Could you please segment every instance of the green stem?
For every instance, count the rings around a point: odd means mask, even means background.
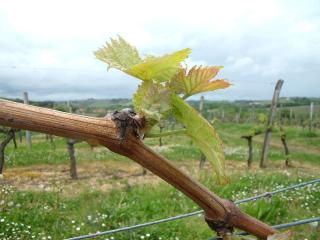
[[[147,133],[145,136],[145,138],[155,138],[169,136],[179,134],[184,134],[188,131],[185,129],[178,129],[180,130],[175,130],[159,133]]]

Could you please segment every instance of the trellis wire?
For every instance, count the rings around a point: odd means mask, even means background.
[[[125,231],[133,230],[139,228],[145,227],[162,223],[180,219],[185,218],[203,213],[203,210],[199,210],[199,211],[194,212],[180,215],[164,219],[154,221],[140,224],[134,225],[128,227],[124,227],[116,229],[106,231],[102,232],[98,232],[93,234],[84,235],[67,239],[68,240],[78,240],[83,239],[96,237],[104,235],[108,235],[110,234],[117,233]]]
[[[298,221],[286,223],[272,226],[274,228],[280,230],[278,229],[283,229],[292,227],[305,224],[316,222],[320,222],[320,217],[316,217],[307,219],[300,220],[296,220]],[[236,236],[245,236],[250,235],[249,233],[245,232],[235,233]],[[212,237],[207,240],[218,240],[221,238],[217,237]]]
[[[266,192],[262,194],[240,200],[234,202],[237,204],[239,204],[247,202],[256,200],[262,198],[271,196],[275,194],[287,191],[294,189],[303,187],[305,186],[314,184],[320,182],[320,179],[314,179],[316,180],[307,181],[309,182],[304,182],[299,184],[293,185],[283,188],[269,192]]]
[[[183,214],[176,216],[159,220],[154,221],[125,227],[120,228],[101,232],[74,237],[67,239],[68,240],[78,240],[97,237],[99,236],[112,234],[136,229],[153,225],[185,218],[201,214],[203,213],[203,210],[199,210],[194,212]],[[239,204],[247,202],[256,200],[261,198],[270,197],[275,194],[276,194],[294,189],[303,187],[305,186],[314,184],[320,182],[320,179],[316,179],[310,181],[301,183],[287,187],[268,192],[251,197],[240,200],[235,201],[235,204]],[[277,226],[281,226],[282,224],[281,225],[277,225]]]

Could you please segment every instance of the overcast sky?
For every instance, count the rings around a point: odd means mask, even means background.
[[[120,35],[136,47],[143,54],[162,54],[188,47],[193,49],[188,64],[221,65],[225,68],[219,73],[219,78],[226,78],[234,84],[228,89],[205,94],[207,99],[271,99],[275,81],[280,78],[285,80],[281,96],[320,96],[320,1],[231,1],[195,0],[187,1],[159,0],[155,1],[147,0],[82,1],[34,0],[22,1],[1,1],[0,10],[0,97],[20,97],[23,91],[28,91],[32,100],[63,100],[67,99],[131,97],[139,82],[116,70],[106,71],[106,65],[95,58],[92,52],[100,47],[111,37]]]

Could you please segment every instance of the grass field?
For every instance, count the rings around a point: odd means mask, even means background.
[[[59,239],[111,229],[168,217],[187,212],[198,210],[197,206],[182,194],[151,173],[143,176],[141,167],[130,160],[112,153],[105,148],[97,147],[92,150],[86,143],[76,144],[76,152],[79,180],[70,180],[68,169],[69,162],[64,139],[54,138],[55,147],[45,140],[44,134],[34,134],[32,150],[28,150],[23,142],[15,151],[11,145],[6,149],[6,167],[0,187],[0,239]],[[292,184],[320,177],[320,132],[309,133],[301,128],[287,127],[288,142],[291,153],[292,167],[288,168],[284,167],[284,155],[278,132],[273,135],[269,156],[269,168],[260,170],[258,164],[263,136],[257,136],[254,141],[254,164],[251,170],[246,169],[247,148],[246,142],[239,137],[251,128],[245,124],[217,123],[217,129],[223,141],[227,160],[227,168],[231,181],[227,186],[216,186],[209,163],[200,172],[198,168],[200,153],[196,146],[185,136],[175,136],[164,138],[162,147],[158,147],[158,139],[146,139],[146,143],[165,156],[184,171],[224,198],[235,200]],[[320,184],[281,194],[271,198],[241,205],[244,211],[270,224],[277,224],[320,215]],[[96,239],[187,239],[207,239],[213,235],[203,220],[202,215],[185,219],[128,232],[102,237]],[[315,240],[320,239],[320,228],[309,225],[294,228],[296,239],[304,239]]]

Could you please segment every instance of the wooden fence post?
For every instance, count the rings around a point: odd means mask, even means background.
[[[252,138],[253,136],[251,135],[247,135],[249,136],[243,136],[240,138],[246,139],[248,144],[248,155],[247,164],[248,168],[251,168],[253,159],[253,149]]]
[[[163,123],[159,123],[159,131],[160,135],[162,134],[160,133],[162,133],[165,126],[164,127]],[[163,145],[162,141],[162,137],[160,136],[159,139],[159,146],[161,147]]]
[[[292,125],[293,109],[291,108],[290,107],[289,121],[289,125]]]
[[[33,147],[32,146],[31,137],[31,132],[27,130],[25,131],[26,133],[26,143],[29,148]],[[28,94],[27,92],[23,92],[24,105],[25,104],[29,104]]]
[[[225,115],[224,108],[222,108],[221,111],[221,122],[224,122]]]
[[[286,134],[283,128],[281,126],[280,128],[281,136],[280,136],[282,144],[283,144],[285,155],[286,159],[285,160],[285,166],[288,167],[290,166],[290,153],[287,142],[286,135]]]
[[[11,130],[0,129],[0,133],[6,135],[3,141],[1,142],[0,143],[0,175],[4,174],[3,173],[3,170],[5,162],[5,149],[7,145],[8,145],[11,140],[14,140],[15,136],[15,131],[11,129]],[[14,141],[15,145],[15,149],[16,148],[16,144]]]
[[[309,132],[312,132],[313,124],[313,117],[314,107],[314,103],[312,102],[310,103],[310,107],[309,122]]]
[[[285,120],[284,121],[283,114],[283,105],[284,104],[280,103],[279,110],[279,124],[282,125],[283,125]]]
[[[70,160],[70,177],[75,180],[76,179],[78,179],[77,170],[75,154],[74,148],[74,144],[75,144],[79,141],[72,139],[67,139],[67,149]]]
[[[78,179],[77,168],[75,153],[74,146],[77,143],[81,141],[77,140],[68,138],[66,140],[67,145],[67,149],[70,160],[70,177],[75,180]],[[72,109],[70,102],[69,100],[67,103],[68,110],[70,114],[71,113],[73,112]]]
[[[275,88],[271,105],[267,124],[267,128],[265,134],[260,163],[260,167],[266,167],[267,163],[267,159],[269,143],[270,142],[273,124],[276,113],[276,110],[279,97],[282,86],[284,81],[280,79],[279,79],[277,83]]]

